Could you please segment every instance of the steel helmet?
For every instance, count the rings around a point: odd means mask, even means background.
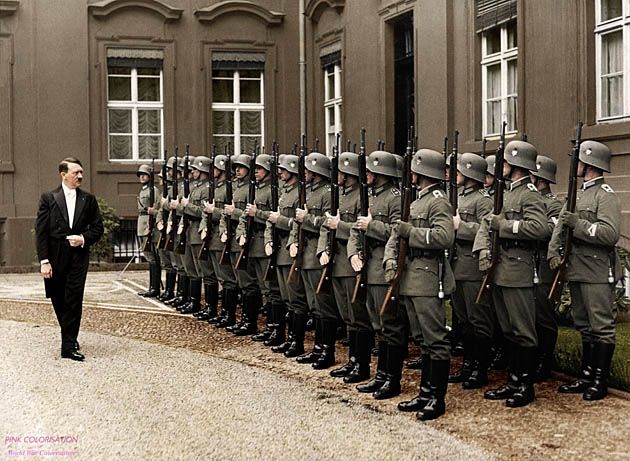
[[[236,165],[241,166],[249,169],[252,156],[248,154],[239,154],[236,158],[236,159],[232,161],[233,165],[238,166]]]
[[[554,184],[556,183],[556,176],[557,166],[555,161],[549,157],[541,155],[538,155],[536,161],[536,169],[529,171],[532,175],[548,181]]]
[[[604,144],[596,141],[588,140],[580,143],[579,160],[586,164],[597,168],[606,172],[610,172],[610,168],[611,150]]]
[[[138,167],[137,173],[136,173],[138,177],[143,174],[146,175],[150,176],[152,172],[152,170],[151,166],[146,164],[143,164]]]
[[[182,170],[183,171],[185,163],[186,156],[181,156],[183,157],[179,157],[178,162],[178,170]],[[188,156],[188,164],[190,168],[194,163],[195,159],[195,157],[194,156]]]
[[[445,176],[445,160],[443,154],[430,149],[419,149],[413,157],[411,164],[411,169],[414,173],[431,178],[443,180]]]
[[[211,159],[205,156],[199,156],[195,157],[194,162],[191,162],[190,167],[198,170],[205,173],[209,173],[210,171],[210,167],[212,163]]]
[[[396,178],[398,177],[397,164],[395,156],[389,152],[383,151],[374,151],[367,157],[366,166],[367,170],[374,173]]]
[[[221,155],[216,155],[214,161],[214,168],[215,168],[221,171],[226,171],[226,167],[228,158],[226,155],[220,154]]]
[[[344,152],[340,154],[339,159],[338,167],[340,172],[358,177],[359,173],[358,166],[358,161],[359,157],[358,154],[351,152]]]
[[[330,178],[330,159],[323,154],[317,152],[313,152],[308,154],[305,160],[305,168],[308,170],[321,175],[327,178]]]
[[[168,168],[172,169],[175,162],[175,158],[176,157],[172,156],[168,158],[167,163],[167,168]]]
[[[495,172],[496,156],[494,155],[490,155],[485,158],[487,165],[486,173],[495,176]]]
[[[268,171],[271,171],[271,156],[268,154],[260,154],[256,156],[255,165],[263,168]]]
[[[537,152],[535,147],[531,144],[524,141],[516,140],[514,141],[510,141],[505,148],[504,154],[505,156],[505,160],[509,165],[522,168],[528,170],[536,170],[536,162]]]
[[[278,167],[283,169],[293,174],[298,174],[298,164],[299,158],[297,155],[289,154],[285,154],[280,161]]]
[[[485,183],[485,175],[487,167],[487,161],[477,154],[467,152],[458,156],[457,169],[464,177],[469,178],[481,183]]]

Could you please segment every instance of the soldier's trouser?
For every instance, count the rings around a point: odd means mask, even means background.
[[[154,247],[154,251],[143,251],[143,255],[148,263],[152,263],[159,262],[159,256]],[[140,237],[140,248],[143,249],[146,243],[147,237]]]
[[[209,284],[213,285],[217,283],[220,279],[217,275],[214,268],[211,260],[199,260],[200,272],[203,279],[203,284]]]
[[[323,271],[323,269],[305,270],[314,290],[317,301],[319,316],[320,319],[333,321],[337,322],[339,319],[339,312],[336,304],[334,295],[332,289],[325,290],[321,290],[319,294],[316,293]]]
[[[381,322],[382,328],[380,334],[380,339],[386,341],[391,346],[407,346],[407,316],[406,309],[402,302],[394,303],[395,307],[389,308],[381,315]]]
[[[413,308],[409,303],[403,302],[407,313],[408,322],[409,322],[410,333],[414,340],[415,341],[421,344],[422,342],[422,332]]]
[[[307,301],[308,305],[310,311],[314,317],[319,318],[320,316],[320,309],[317,297],[316,297],[315,293],[319,279],[315,280],[310,280],[316,278],[316,274],[312,274],[318,270],[311,271],[302,269],[300,273],[304,286]]]
[[[291,267],[292,266],[278,266],[277,271],[279,272],[278,279],[281,291],[282,289],[286,290],[288,301],[287,308],[297,314],[307,315],[309,310],[303,281],[301,276],[297,276],[292,282],[287,282]]]
[[[277,305],[282,303],[282,301],[278,284],[276,277],[270,277],[270,280],[265,280],[265,276],[270,262],[270,258],[259,258],[249,257],[249,263],[254,269],[258,283],[262,292],[266,297],[268,302],[269,302],[273,305]]]
[[[536,313],[536,324],[538,331],[544,331],[544,332],[552,335],[556,335],[558,331],[557,321],[554,314],[555,310],[555,306],[554,303],[548,300],[548,294],[551,288],[552,284],[543,284],[535,285]]]
[[[612,309],[614,297],[613,285],[606,283],[595,283],[569,282],[571,296],[572,316],[575,327],[581,335],[583,342],[597,342],[602,343],[615,344],[615,330],[614,317]]]
[[[423,340],[423,354],[428,353],[431,360],[450,360],[450,344],[447,338],[448,331],[446,327],[446,321],[445,308],[442,300],[436,297],[402,297],[402,301],[409,306],[408,312],[414,313],[421,328]]]
[[[183,262],[182,257],[183,256],[179,254],[174,251],[170,251],[171,259],[171,261],[173,265],[176,270],[178,275],[186,275],[186,273]]]
[[[339,313],[341,317],[348,327],[349,330],[366,330],[371,331],[372,327],[366,307],[358,302],[352,303],[351,302],[355,286],[356,279],[353,275],[352,277],[332,277],[334,295]]]
[[[158,252],[161,265],[162,268],[167,272],[172,272],[176,271],[171,261],[171,252],[163,249],[159,249]]]
[[[237,285],[236,276],[233,267],[229,264],[220,264],[219,262],[222,251],[210,251],[210,262],[212,266],[214,272],[221,283],[223,288],[231,290],[236,289]]]
[[[201,278],[201,274],[199,264],[197,257],[198,252],[200,248],[201,244],[192,246],[194,245],[187,244],[185,252],[182,256],[182,260],[186,274],[188,275],[191,280],[197,280]]]
[[[256,274],[250,264],[247,264],[247,269],[235,269],[235,273],[238,285],[242,291],[244,296],[252,296],[257,295],[260,291],[256,278]],[[230,256],[233,268],[239,258],[240,251],[236,252],[231,252]]]
[[[494,334],[494,314],[491,306],[485,306],[475,303],[475,301],[481,285],[481,281],[468,281],[458,280],[456,283],[456,289],[451,298],[454,306],[455,313],[458,317],[465,338],[468,335],[487,339],[491,340]]]
[[[380,310],[387,293],[389,286],[387,285],[367,285],[366,295],[366,302],[368,314],[372,325],[372,329],[376,332],[382,331],[382,321],[380,315]]]
[[[535,312],[534,287],[514,288],[510,287],[494,286],[492,293],[493,302],[501,328],[506,339],[523,348],[533,348],[537,347],[537,337],[535,323]]]

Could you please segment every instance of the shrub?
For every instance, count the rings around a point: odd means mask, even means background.
[[[101,197],[97,197],[97,201],[99,206],[104,228],[104,234],[100,241],[91,247],[91,257],[99,262],[103,260],[108,262],[112,262],[113,252],[112,234],[119,226],[119,219],[114,208],[108,205],[106,201]]]

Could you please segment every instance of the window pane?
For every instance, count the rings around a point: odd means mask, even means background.
[[[138,133],[161,133],[161,110],[146,110],[138,109]]]
[[[109,109],[109,133],[131,133],[132,131],[131,124],[132,126],[132,117],[131,110],[123,109]]]
[[[261,78],[261,71],[257,70],[240,70],[239,73],[239,77],[242,78],[256,78],[260,80]]]
[[[612,77],[603,77],[601,82],[602,90],[602,116],[607,117],[619,115],[622,115],[623,111],[623,106],[622,102],[623,94],[623,76],[614,76]]]
[[[334,127],[336,122],[334,106],[332,107],[327,108],[328,114],[329,123],[329,127]]]
[[[508,97],[507,102],[507,121],[508,123],[506,127],[508,131],[513,131],[517,130],[517,97]]]
[[[138,101],[160,101],[160,78],[138,78]]]
[[[108,77],[108,100],[127,101],[131,100],[131,78],[123,77]]]
[[[139,136],[138,140],[139,148],[139,159],[146,159],[159,158],[160,146],[160,136]]]
[[[137,71],[138,75],[150,75],[159,76],[161,71],[161,69],[157,68],[138,68]]]
[[[331,72],[327,74],[328,86],[328,93],[326,96],[326,100],[334,99],[335,95],[334,90],[334,81],[335,81],[333,72]]]
[[[233,78],[234,76],[234,71],[232,70],[213,70],[212,72],[212,76],[213,78],[218,77],[229,78]]]
[[[601,21],[606,21],[618,17],[622,16],[622,0],[601,0]]]
[[[234,148],[234,138],[231,136],[213,136],[213,143],[216,145],[217,151],[223,153],[225,148],[228,144],[231,144],[230,150],[231,152]]]
[[[252,153],[256,145],[260,146],[261,142],[261,136],[248,136],[246,137],[244,136],[240,138],[241,146],[241,151],[247,153]]]
[[[213,79],[212,84],[212,93],[213,101],[218,103],[223,102],[227,102],[229,103],[234,102],[233,80],[219,80]]]
[[[233,111],[213,111],[213,134],[234,134],[234,115]]]
[[[494,134],[499,133],[500,129],[501,117],[501,101],[491,101],[487,103],[487,134]]]
[[[131,73],[131,68],[123,67],[108,67],[108,74],[117,74],[130,75]]]
[[[485,33],[486,41],[486,55],[494,54],[501,51],[501,27],[496,27]]]
[[[261,85],[260,80],[240,80],[240,103],[261,103],[261,93],[260,89]]]
[[[501,64],[496,64],[491,66],[487,66],[487,99],[496,98],[501,96]]]
[[[623,57],[622,53],[623,49],[623,44],[622,31],[620,30],[602,36],[602,74],[608,74],[622,71],[623,61]]]
[[[507,62],[507,94],[515,94],[518,92],[517,81],[517,60],[511,60]]]
[[[109,138],[110,151],[109,155],[110,159],[132,159],[132,136],[118,136],[110,135]]]
[[[241,134],[261,134],[262,131],[261,126],[261,112],[257,111],[240,111],[240,130]]]
[[[517,47],[517,25],[515,21],[514,21],[507,24],[508,45],[507,46],[508,49],[512,49]]]

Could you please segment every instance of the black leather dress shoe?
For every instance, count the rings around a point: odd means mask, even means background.
[[[63,351],[61,352],[61,356],[62,358],[66,358],[77,361],[84,361],[85,357],[84,355],[76,350],[69,350],[67,351]]]

